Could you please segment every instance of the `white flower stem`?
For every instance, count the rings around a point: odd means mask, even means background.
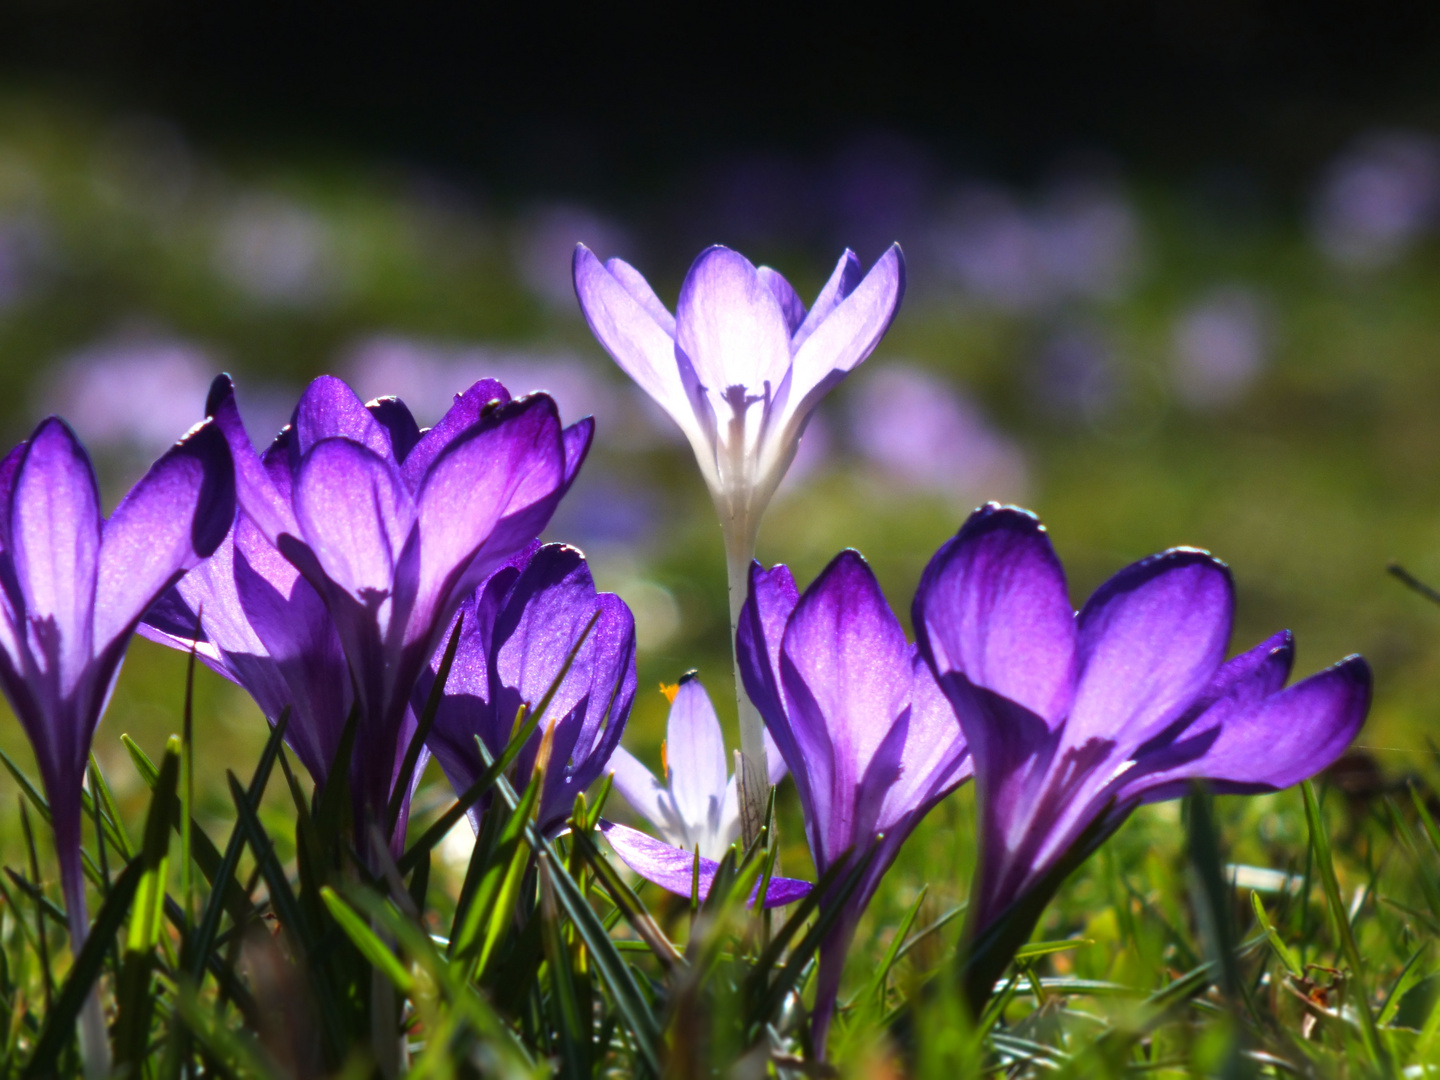
[[[754,556],[757,525],[742,517],[726,518],[722,511],[729,588],[730,632],[741,749],[742,776],[737,779],[740,796],[740,811],[743,842],[748,846],[754,839],[762,825],[768,796],[768,775],[763,720],[746,693],[739,667],[736,637],[740,614],[748,593],[749,568]]]

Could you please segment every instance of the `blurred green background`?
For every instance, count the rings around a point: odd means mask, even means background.
[[[761,533],[761,558],[790,563],[803,583],[846,545],[866,554],[903,619],[923,564],[979,501],[1017,501],[1042,515],[1067,566],[1076,605],[1121,565],[1173,544],[1204,546],[1231,563],[1239,586],[1237,650],[1284,626],[1298,635],[1300,675],[1359,651],[1375,666],[1377,696],[1359,746],[1394,775],[1427,753],[1440,713],[1440,611],[1385,574],[1388,559],[1440,584],[1440,160],[1431,27],[1384,7],[1353,23],[1261,5],[1181,6],[1175,23],[1136,3],[1080,24],[1065,6],[1035,8],[1036,23],[988,15],[959,56],[984,62],[937,71],[945,47],[886,24],[872,43],[839,29],[778,76],[770,45],[738,54],[759,66],[684,83],[676,57],[626,68],[642,49],[613,26],[575,53],[590,23],[553,35],[426,12],[407,22],[363,12],[334,39],[318,14],[287,25],[275,12],[235,23],[152,4],[83,21],[74,8],[19,5],[0,20],[0,430],[10,445],[48,412],[65,414],[91,449],[111,503],[201,413],[208,379],[231,370],[255,439],[277,430],[308,378],[332,371],[367,396],[398,392],[427,424],[475,377],[556,393],[567,419],[597,414],[597,448],[547,536],[585,548],[599,584],[629,600],[639,621],[641,690],[625,743],[656,766],[666,707],[656,685],[698,667],[728,724],[733,716],[719,529],[687,447],[589,337],[568,286],[573,243],[631,259],[672,304],[687,263],[704,244],[722,241],[780,269],[809,297],[847,244],[868,264],[894,239],[907,251],[910,291],[888,338],[822,408]],[[137,641],[95,746],[121,796],[141,794],[117,737],[128,731],[154,755],[179,724],[185,658]],[[228,820],[223,770],[248,771],[265,730],[246,696],[203,670],[196,676],[199,774],[216,820]],[[924,829],[907,858],[948,896],[964,896],[948,830],[968,811],[968,792]],[[812,82],[828,69],[827,47],[851,65],[833,110]],[[0,746],[27,761],[19,727],[5,719]],[[417,816],[447,796],[435,770]],[[917,883],[896,874],[891,907]]]

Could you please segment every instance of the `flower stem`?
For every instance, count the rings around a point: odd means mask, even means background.
[[[725,519],[722,514],[726,552],[730,615],[730,635],[741,748],[741,772],[737,780],[743,841],[747,846],[755,839],[763,822],[768,794],[768,775],[763,720],[746,693],[739,667],[736,640],[740,613],[748,593],[749,568],[754,556],[757,528],[747,520]]]
[[[103,1080],[111,1073],[111,1060],[108,1036],[97,985],[92,985],[77,1019],[77,1026],[85,1080]],[[72,955],[78,958],[88,936],[88,916],[84,890],[85,886],[77,842],[72,857],[67,850],[60,855],[61,882],[69,924]]]

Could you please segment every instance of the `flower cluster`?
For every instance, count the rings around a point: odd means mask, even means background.
[[[641,876],[679,895],[704,899],[731,845],[756,840],[755,799],[792,776],[826,916],[812,1015],[817,1054],[836,1010],[844,957],[880,881],[926,813],[973,776],[981,832],[965,940],[980,958],[998,934],[1022,941],[1065,876],[1143,803],[1176,797],[1198,781],[1219,792],[1277,791],[1327,768],[1354,738],[1369,708],[1370,669],[1356,656],[1287,688],[1294,644],[1283,632],[1228,660],[1235,590],[1227,567],[1204,551],[1176,547],[1122,569],[1075,612],[1061,565],[1039,520],[1025,510],[986,504],[931,559],[914,596],[912,645],[861,554],[842,551],[802,593],[788,568],[752,562],[756,528],[819,399],[872,351],[893,316],[905,283],[898,246],[865,275],[848,251],[808,314],[782,276],[721,247],[707,250],[691,268],[672,317],[634,269],[579,248],[573,269],[583,311],[605,348],[668,410],[690,439],[727,531],[742,729],[733,775],[714,706],[693,672],[674,686],[661,775],[619,746],[637,689],[635,619],[620,597],[599,591],[579,550],[538,541],[590,449],[592,422],[564,426],[548,394],[513,398],[498,381],[477,381],[426,431],[395,397],[363,402],[338,378],[315,379],[267,450],[254,452],[226,376],[214,382],[203,421],[166,453],[105,521],[90,460],[69,427],[52,417],[0,463],[0,683],[33,745],[52,810],[72,940],[78,950],[88,928],[80,850],[81,790],[92,738],[132,632],[186,651],[248,691],[320,787],[344,779],[351,793],[355,848],[375,872],[402,853],[411,792],[428,753],[459,793],[471,788],[529,718],[536,726],[509,766],[520,780],[541,772],[534,822],[550,838],[575,821],[576,798],[605,776],[658,837],[615,821],[599,822],[614,852]],[[759,906],[792,904],[818,887],[774,876]],[[994,984],[993,960],[974,962],[972,1003]],[[491,802],[469,808],[477,830]],[[347,773],[335,767],[352,735]]]

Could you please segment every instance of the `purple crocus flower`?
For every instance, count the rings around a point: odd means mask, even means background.
[[[811,852],[820,875],[848,852],[854,865],[868,854],[871,861],[822,947],[814,1013],[814,1043],[820,1053],[837,997],[843,960],[861,915],[905,839],[932,807],[972,775],[968,747],[955,715],[887,603],[868,564],[856,551],[840,553],[800,597],[789,569],[781,565],[767,571],[754,564],[736,645],[745,684],[796,782]]]
[[[541,532],[588,452],[594,425],[587,420],[563,430],[553,401],[543,393],[512,400],[501,384],[484,379],[459,396],[436,426],[422,433],[401,401],[382,398],[367,408],[341,380],[322,376],[308,386],[287,426],[262,458],[251,450],[228,379],[222,377],[213,389],[209,409],[235,454],[239,504],[263,536],[301,573],[327,609],[349,664],[360,714],[356,756],[357,827],[382,820],[410,730],[405,718],[415,679],[436,650],[462,599]],[[391,844],[404,835],[398,825]]]
[[[846,250],[808,313],[793,287],[773,269],[754,266],[738,252],[712,245],[697,257],[683,282],[674,316],[666,309],[644,278],[630,265],[616,258],[602,264],[585,245],[578,245],[572,262],[576,293],[590,329],[616,362],[672,417],[690,442],[719,514],[727,552],[732,630],[736,627],[762,514],[794,457],[809,417],[822,398],[872,352],[892,321],[905,289],[904,259],[894,244],[863,277],[858,257]],[[748,817],[754,822],[763,810],[766,766],[761,721],[740,693],[740,730]]]
[[[917,592],[912,617],[922,652],[958,716],[974,755],[983,848],[970,898],[971,934],[981,933],[1034,891],[1059,887],[1052,870],[1091,851],[1141,803],[1177,797],[1196,779],[1220,793],[1275,791],[1304,780],[1331,764],[1354,738],[1368,711],[1372,678],[1367,663],[1355,655],[1284,690],[1294,656],[1291,635],[1284,631],[1226,662],[1233,617],[1234,586],[1228,568],[1203,550],[1175,548],[1128,566],[1099,588],[1077,615],[1070,606],[1064,573],[1040,521],[1027,511],[990,504],[976,511],[931,560]]]
[[[324,784],[337,751],[354,696],[346,658],[332,620],[317,592],[241,512],[216,552],[171,589],[148,613],[138,632],[149,639],[188,652],[193,648],[202,663],[248,691],[273,726],[287,707],[291,710],[284,738],[317,783]]]
[[[695,889],[694,860],[699,854],[699,899],[704,900],[726,850],[739,838],[740,824],[736,776],[728,774],[723,734],[712,704],[696,673],[691,672],[674,689],[667,724],[664,783],[621,746],[611,758],[615,789],[661,833],[662,841],[617,823],[602,822],[601,827],[618,856],[638,875],[670,891],[688,898]],[[812,890],[809,882],[774,876],[766,895],[765,907],[774,907],[800,900]],[[787,772],[784,760],[766,731],[770,785],[778,784]]]
[[[230,451],[214,423],[203,422],[167,451],[124,498],[108,521],[101,516],[98,487],[89,457],[67,424],[52,416],[0,463],[0,685],[32,744],[50,805],[73,949],[78,953],[88,928],[81,856],[81,789],[94,732],[112,689],[128,643],[141,617],[159,595],[218,546],[235,512],[235,483]]]
[[[634,616],[617,595],[597,592],[583,555],[573,547],[552,544],[530,549],[499,570],[462,603],[455,617],[463,620],[460,641],[427,743],[458,794],[471,785],[485,768],[474,739],[479,736],[492,756],[498,758],[511,738],[521,705],[537,707],[560,675],[572,651],[576,656],[533,735],[512,765],[517,777],[529,780],[545,729],[554,726],[553,743],[537,817],[541,829],[555,830],[571,816],[577,795],[597,779],[617,746],[632,705],[636,688]],[[424,708],[441,660],[437,655],[423,671],[413,690],[412,709],[417,716]],[[581,638],[593,618],[597,621],[581,645]]]

